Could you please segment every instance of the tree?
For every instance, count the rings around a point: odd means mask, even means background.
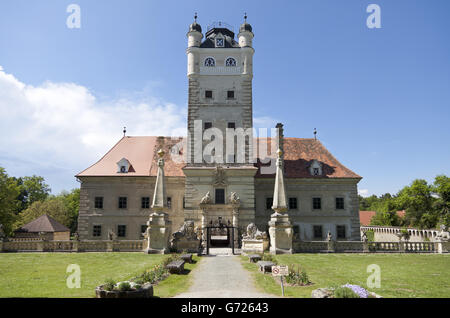
[[[45,201],[49,195],[51,190],[49,186],[45,182],[44,177],[34,175],[30,177],[26,176],[22,178],[19,178],[21,182],[21,195],[23,195],[22,200],[22,206],[24,209],[28,208],[32,204],[37,201]]]
[[[416,179],[410,185],[403,188],[398,194],[396,200],[398,208],[406,210],[406,219],[409,225],[416,226],[420,228],[431,228],[436,226],[433,208],[433,204],[435,200],[432,195],[432,187],[424,180],[420,179]]]
[[[52,197],[43,202],[41,201],[36,201],[19,215],[19,219],[15,225],[15,228],[18,228],[32,221],[42,215],[46,214],[50,216],[65,226],[70,227],[71,223],[71,219],[64,201],[63,197]]]
[[[438,219],[438,223],[447,226],[445,227],[450,227],[450,178],[444,175],[438,175],[435,179],[432,189],[433,193],[437,196],[434,207],[436,210],[437,217]]]
[[[20,192],[19,188],[16,181],[8,176],[4,168],[0,168],[0,222],[3,226],[3,230],[7,236],[12,234],[13,225],[17,218],[15,213],[19,204],[17,198]]]
[[[67,211],[68,216],[70,220],[69,227],[72,233],[76,231],[77,229],[78,213],[79,209],[80,193],[80,189],[74,189],[70,192],[66,192],[64,191],[58,196],[62,198]]]

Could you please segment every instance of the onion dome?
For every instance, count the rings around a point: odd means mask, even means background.
[[[246,22],[244,23],[240,26],[240,32],[242,32],[247,31],[252,32],[252,28],[251,25]]]
[[[201,28],[200,24],[196,23],[198,22],[194,22],[190,25],[189,30],[189,32],[196,31],[200,32],[200,33],[202,32],[202,28]]]

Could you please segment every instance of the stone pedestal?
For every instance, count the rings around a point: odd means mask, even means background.
[[[267,239],[242,239],[242,252],[245,253],[264,253],[264,251],[268,250],[269,246],[269,240]]]
[[[277,212],[271,215],[271,219],[268,224],[269,224],[270,246],[270,254],[292,254],[292,249],[293,229],[291,223],[287,214],[281,214]]]
[[[435,242],[435,248],[436,252],[440,254],[444,253],[448,253],[449,252],[448,248],[448,244],[449,245],[447,241],[439,241]]]
[[[369,251],[369,246],[368,241],[363,241],[363,251],[364,253],[368,253]]]
[[[234,228],[234,236],[233,238],[234,242],[234,246],[236,249],[239,245],[239,207],[237,206],[233,206],[232,223],[232,224]]]
[[[37,244],[37,246],[36,251],[41,252],[45,251],[44,250],[44,241],[40,240],[42,241],[38,241]]]
[[[162,212],[158,213],[154,212],[156,213],[151,214],[148,222],[147,223],[148,226],[147,231],[148,240],[147,251],[148,254],[165,254],[169,252],[169,248],[170,222],[166,214]]]
[[[79,241],[73,241],[72,246],[72,251],[74,252],[78,252],[79,248]]]
[[[114,248],[114,243],[111,239],[110,241],[107,241],[106,244],[106,252],[113,252]]]
[[[333,240],[327,242],[327,252],[330,253],[334,253],[335,251],[335,241],[331,241]]]

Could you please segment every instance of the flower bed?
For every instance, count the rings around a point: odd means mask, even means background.
[[[179,259],[179,255],[171,255],[160,264],[156,265],[152,268],[145,271],[140,275],[128,281],[116,282],[110,279],[105,284],[101,285],[96,288],[96,298],[149,298],[153,296],[153,286],[166,278],[170,275],[169,271],[166,269],[166,265],[175,260]]]
[[[382,297],[372,292],[367,291],[366,289],[358,285],[347,284],[334,288],[320,288],[312,291],[311,298],[382,298]]]

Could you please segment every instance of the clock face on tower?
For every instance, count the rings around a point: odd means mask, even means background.
[[[216,47],[224,47],[224,39],[222,38],[216,38]]]

